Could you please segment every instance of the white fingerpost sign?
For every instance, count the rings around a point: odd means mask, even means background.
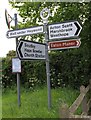
[[[7,38],[14,38],[23,36],[27,36],[30,35],[43,33],[43,26],[36,26],[38,27],[34,27],[22,29],[13,30],[7,31],[7,35],[6,33]]]
[[[69,21],[71,22],[66,22],[62,23],[52,24],[48,26],[49,34],[49,40],[58,39],[68,38],[73,37],[77,37],[80,33],[82,28],[78,21]]]
[[[20,59],[23,60],[29,60],[36,59],[34,60],[42,59],[46,59],[45,56],[45,44],[40,43],[27,40],[20,40],[20,41],[17,48],[17,53]]]

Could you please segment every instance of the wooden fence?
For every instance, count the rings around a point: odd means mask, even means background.
[[[80,95],[78,97],[70,107],[69,108],[67,104],[62,104],[62,105],[59,112],[60,112],[60,118],[90,118],[91,120],[91,116],[88,116],[88,112],[91,107],[91,97],[89,98],[87,97],[87,93],[90,92],[89,96],[91,93],[91,81],[90,79],[89,84],[86,88],[82,85],[80,88]],[[80,105],[81,105],[82,112],[81,115],[75,115],[76,110],[77,110]]]

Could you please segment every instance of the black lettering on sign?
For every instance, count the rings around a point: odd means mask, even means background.
[[[24,43],[25,47],[31,48],[35,48],[36,47],[32,44],[29,44],[25,43],[25,45]]]
[[[34,54],[30,54],[26,53],[25,52],[24,57],[34,57]]]
[[[64,24],[63,23],[62,28],[72,27],[72,23],[68,23],[70,24]]]
[[[33,49],[33,52],[36,53],[42,53],[42,51],[40,50]]]
[[[23,34],[27,32],[25,31],[19,31],[21,32],[17,32],[17,34]]]
[[[25,48],[24,51],[27,52],[32,52],[32,50],[30,49]]]
[[[65,33],[61,34],[54,34],[56,35],[52,34],[51,33],[51,37],[57,37],[64,36],[68,36],[68,33]]]
[[[42,55],[36,54],[35,53],[35,57],[40,58],[44,58],[45,56],[41,54]]]
[[[12,32],[14,33],[10,33],[10,35],[16,35],[16,32]]]
[[[51,26],[50,29],[57,29],[61,28],[60,24],[58,27],[58,25],[56,26]]]

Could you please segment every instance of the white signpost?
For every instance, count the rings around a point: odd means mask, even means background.
[[[41,59],[46,60],[46,70],[47,78],[48,96],[48,109],[52,108],[51,107],[51,91],[50,74],[49,62],[48,47],[48,42],[49,40],[62,39],[70,38],[75,37],[77,38],[78,37],[80,33],[82,28],[78,21],[72,21],[60,23],[52,24],[48,25],[48,19],[50,15],[50,10],[48,8],[44,8],[40,13],[40,17],[41,17],[43,22],[43,26],[31,27],[32,28],[19,29],[7,31],[7,38],[16,38],[17,48],[17,53],[18,57],[22,60],[39,60],[37,59],[43,60]],[[58,42],[59,41],[49,42],[50,50],[65,49],[71,48],[75,48],[79,47],[81,43],[79,39],[77,40],[68,40],[62,41],[62,40]],[[18,37],[26,36],[36,34],[42,34],[40,33],[44,34],[45,40],[45,44],[40,43],[31,41],[24,40],[20,40],[18,44],[18,40]],[[20,90],[19,75],[17,75],[17,79],[18,97],[18,103],[20,107]],[[15,18],[15,26],[17,29],[17,15]],[[19,65],[18,63],[14,62],[14,66],[18,65],[17,66],[16,70],[18,69]]]
[[[24,36],[30,35],[43,33],[43,26],[36,26],[38,27],[33,27],[24,29],[20,29],[7,31],[7,35],[6,33],[7,37],[8,38],[14,38]]]
[[[49,40],[58,39],[68,38],[73,37],[77,37],[80,33],[82,28],[78,21],[72,21],[68,22],[60,23],[48,25],[49,35]]]
[[[46,59],[45,56],[45,44],[40,43],[36,42],[29,41],[25,40],[20,40],[18,45],[17,50],[18,55],[21,60],[27,60],[36,59],[34,60],[42,59],[40,60],[45,59]]]

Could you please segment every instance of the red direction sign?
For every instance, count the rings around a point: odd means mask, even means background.
[[[49,50],[58,50],[63,49],[76,48],[80,47],[81,43],[80,39],[71,39],[73,40],[69,40],[57,41],[49,42]]]

